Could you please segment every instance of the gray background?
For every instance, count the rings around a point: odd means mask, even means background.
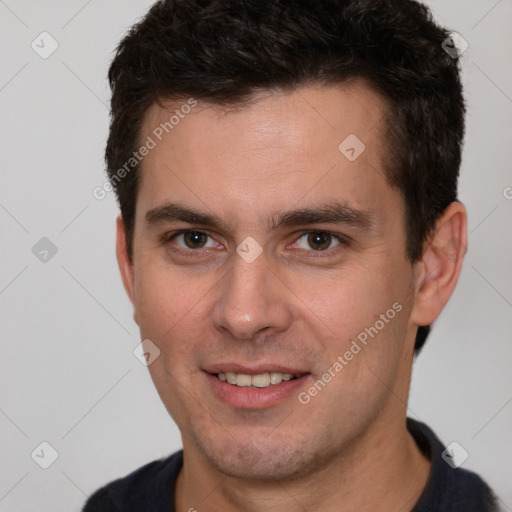
[[[118,274],[114,252],[114,222],[117,210],[112,193],[101,202],[93,197],[92,190],[104,183],[103,152],[107,133],[109,92],[105,76],[112,51],[128,27],[153,3],[148,0],[71,0],[65,1],[0,0],[0,117],[1,121],[0,252],[0,297],[2,337],[0,423],[2,441],[0,511],[78,511],[87,496],[104,483],[181,447],[179,432],[164,410],[145,368],[132,354],[140,338]],[[439,0],[428,2],[439,21],[462,34],[470,46],[463,56],[464,79],[468,104],[468,128],[460,187],[461,198],[469,210],[469,248],[458,287],[415,366],[409,414],[430,424],[446,444],[457,440],[470,454],[463,466],[477,471],[498,491],[504,510],[512,510],[512,380],[510,371],[512,312],[512,189],[510,123],[512,111],[512,76],[510,63],[512,8],[511,0]],[[60,47],[45,60],[30,47],[44,30],[50,33]],[[45,236],[59,249],[55,255],[36,245],[37,258],[31,249]],[[47,470],[37,465],[51,462],[51,450],[39,444],[46,440],[59,455]]]

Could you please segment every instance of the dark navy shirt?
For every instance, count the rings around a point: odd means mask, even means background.
[[[477,474],[461,468],[454,469],[440,456],[445,448],[429,427],[408,417],[407,426],[420,449],[431,461],[431,473],[424,491],[411,512],[499,512],[494,495],[488,486]],[[174,504],[175,483],[183,462],[183,452],[179,451],[167,458],[157,460],[145,465],[123,478],[114,481],[94,493],[85,504],[82,512],[176,512]]]

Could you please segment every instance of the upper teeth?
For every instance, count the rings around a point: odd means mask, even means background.
[[[268,386],[281,383],[283,381],[287,381],[293,379],[294,375],[289,373],[269,372],[256,375],[250,375],[239,373],[225,372],[227,373],[219,373],[218,378],[223,381],[226,381],[230,384],[242,387],[249,387],[254,386],[260,388],[268,387]]]

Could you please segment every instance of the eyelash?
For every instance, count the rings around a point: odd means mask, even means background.
[[[339,245],[333,248],[321,251],[309,250],[306,252],[315,254],[312,256],[307,256],[315,258],[332,256],[333,252],[344,248],[348,246],[350,241],[345,235],[339,234],[324,230],[306,230],[299,233],[295,243],[305,235],[313,233],[319,233],[328,235],[335,239],[339,242]],[[162,236],[161,240],[164,245],[168,245],[176,238],[181,235],[189,233],[194,233],[203,234],[211,238],[212,237],[210,232],[196,229],[184,229],[174,232],[168,233]],[[207,248],[206,250],[194,249],[190,249],[186,250],[175,246],[172,251],[186,257],[200,257],[213,248]],[[302,249],[298,249],[301,251],[306,251]]]

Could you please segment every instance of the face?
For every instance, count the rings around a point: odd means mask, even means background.
[[[185,452],[223,473],[239,477],[283,478],[314,470],[321,463],[347,452],[367,429],[393,421],[404,407],[395,395],[406,398],[415,332],[409,320],[414,300],[414,270],[405,255],[404,207],[398,192],[386,183],[382,162],[386,152],[382,133],[384,104],[380,97],[362,83],[349,86],[304,88],[292,93],[267,92],[243,107],[229,109],[200,102],[189,110],[158,140],[154,130],[186,102],[174,103],[165,109],[155,105],[147,113],[140,140],[150,137],[157,143],[144,159],[137,201],[132,267],[124,271],[125,284],[132,300],[142,339],[149,339],[161,352],[148,368],[161,398],[182,433]]]

